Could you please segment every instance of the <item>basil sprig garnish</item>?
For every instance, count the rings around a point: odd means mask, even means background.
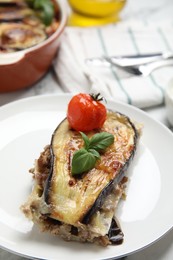
[[[97,160],[101,158],[99,152],[103,151],[114,142],[114,136],[108,132],[104,132],[98,133],[94,135],[89,139],[83,132],[80,132],[82,136],[84,143],[84,147],[75,152],[72,159],[72,175],[74,175],[81,174],[90,170],[95,166]]]
[[[33,8],[36,12],[37,10],[38,15],[46,26],[50,25],[53,19],[54,15],[54,8],[53,3],[49,0],[26,0],[26,1],[32,9]]]

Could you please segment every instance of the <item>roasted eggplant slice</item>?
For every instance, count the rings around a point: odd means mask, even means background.
[[[108,235],[109,239],[110,240],[112,244],[122,244],[124,236],[124,235],[116,220],[113,217],[111,224]]]
[[[114,135],[114,143],[101,155],[101,159],[96,163],[95,168],[85,173],[79,178],[74,178],[71,174],[71,162],[74,152],[83,146],[83,142],[80,134],[77,132],[69,128],[68,121],[65,119],[57,128],[52,136],[51,147],[51,169],[44,192],[45,200],[49,207],[49,211],[50,217],[57,220],[77,227],[81,223],[88,224],[91,220],[94,214],[101,208],[104,203],[105,199],[122,179],[125,171],[131,160],[135,152],[137,139],[138,135],[134,125],[127,117],[119,113],[109,111],[107,114],[107,118],[102,128],[88,133],[86,134],[90,137],[97,132],[103,131],[108,132]]]
[[[1,24],[0,30],[1,42],[1,46],[4,48],[8,49],[12,48],[18,50],[24,49],[30,47],[31,47],[45,40],[47,37],[44,31],[40,28],[34,28],[28,25],[26,25],[18,23],[9,24],[3,23],[5,24]]]
[[[27,6],[26,5],[25,1],[21,0],[1,0],[0,3],[0,7],[11,7],[16,6],[14,7],[18,6],[17,7],[23,6]]]
[[[5,4],[7,5],[16,4],[21,4],[19,3],[23,4],[23,0],[1,0],[0,5],[3,4],[1,5]]]
[[[28,7],[25,1],[16,1],[18,0],[10,1],[4,1],[4,0],[0,2],[0,22],[16,22],[20,21],[25,17],[29,15],[33,14],[33,10],[29,8]]]
[[[25,17],[33,15],[35,13],[32,10],[26,7],[24,8],[17,7],[13,6],[15,7],[0,7],[0,22],[17,22],[22,21]]]

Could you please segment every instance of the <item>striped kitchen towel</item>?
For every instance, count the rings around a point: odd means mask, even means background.
[[[100,57],[104,55],[125,55],[140,54],[162,52],[173,51],[173,26],[167,24],[157,25],[149,25],[141,24],[137,24],[131,23],[120,23],[115,25],[113,24],[103,27],[85,28],[67,28],[63,36],[58,54],[53,66],[63,91],[70,92],[86,92],[88,93],[99,92],[106,97],[111,99],[123,101],[141,108],[144,108],[158,105],[164,103],[164,89],[168,82],[173,76],[173,66],[163,67],[155,71],[147,77],[132,76],[123,74],[114,67],[106,67],[108,68],[87,66],[84,59],[95,57]]]

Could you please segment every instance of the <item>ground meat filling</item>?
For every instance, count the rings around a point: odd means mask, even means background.
[[[40,155],[40,156],[37,161],[36,159],[35,166],[35,168],[30,169],[30,171],[33,175],[33,177],[37,183],[40,187],[40,188],[44,189],[45,183],[50,172],[50,168],[51,166],[50,161],[51,157],[50,152],[50,145],[47,145],[44,150]]]

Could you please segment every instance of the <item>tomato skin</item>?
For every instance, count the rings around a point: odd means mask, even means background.
[[[70,101],[68,105],[67,116],[68,121],[70,125],[74,130],[81,131],[89,131],[102,127],[106,119],[106,116],[107,112],[105,107],[102,103],[98,101],[93,99],[93,97],[88,94],[85,94],[81,93],[76,95],[70,100]]]

